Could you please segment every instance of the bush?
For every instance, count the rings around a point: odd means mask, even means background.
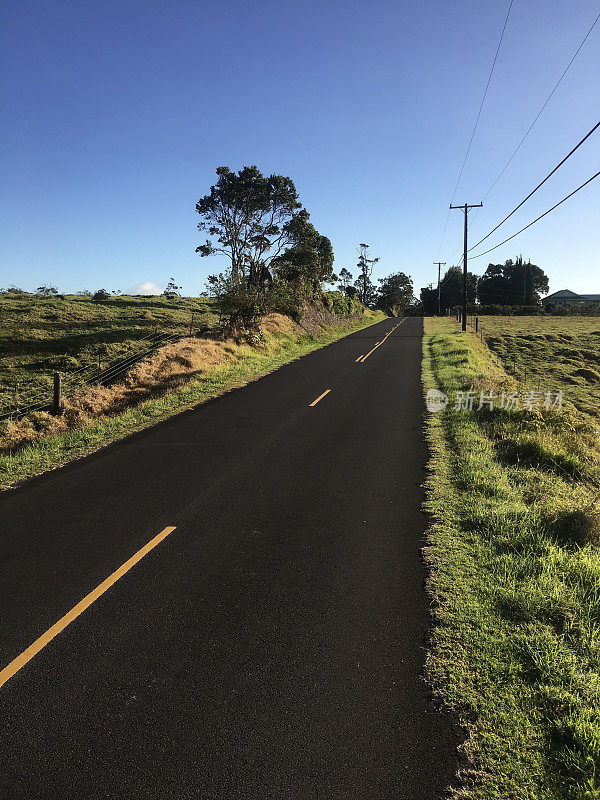
[[[93,298],[94,300],[98,301],[102,301],[106,300],[110,298],[110,295],[108,291],[104,289],[99,289],[94,293]]]
[[[362,314],[364,310],[364,306],[356,296],[348,296],[338,291],[331,291],[323,294],[323,302],[327,309],[332,313],[338,315],[356,315]]]

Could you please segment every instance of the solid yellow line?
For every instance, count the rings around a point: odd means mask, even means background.
[[[151,540],[73,608],[0,672],[0,688],[50,642],[136,564],[174,530],[176,526],[169,526]]]
[[[355,363],[356,363],[360,362],[363,358],[364,356],[362,355],[358,357],[355,361]]]
[[[322,399],[332,390],[328,389],[324,392],[312,402],[308,405],[310,406],[314,406]]]

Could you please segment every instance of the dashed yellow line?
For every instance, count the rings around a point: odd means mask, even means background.
[[[311,407],[316,405],[322,399],[332,390],[328,389],[325,391],[312,402],[308,405]]]
[[[380,346],[384,343],[387,339],[405,320],[403,319],[389,331],[387,335],[379,342],[365,355],[356,360],[361,362],[359,363],[364,363],[369,356]]]
[[[135,565],[174,530],[176,526],[169,526],[156,536],[144,546],[74,607],[11,662],[0,672],[0,688],[60,633]]]

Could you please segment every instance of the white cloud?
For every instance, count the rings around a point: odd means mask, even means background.
[[[154,281],[144,281],[133,286],[131,290],[131,294],[136,295],[155,295],[162,294],[163,288],[159,284]]]

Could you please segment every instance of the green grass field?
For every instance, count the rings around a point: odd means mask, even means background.
[[[427,507],[433,518],[425,553],[430,569],[429,589],[434,601],[435,623],[427,671],[435,691],[445,705],[460,713],[466,732],[465,753],[470,764],[462,771],[463,787],[452,796],[478,800],[599,800],[600,784],[600,430],[591,418],[567,403],[562,411],[481,409],[455,409],[456,391],[507,393],[520,388],[473,333],[461,333],[452,319],[427,319],[424,345],[423,386],[442,389],[452,400],[443,411],[428,414],[426,427],[432,454],[427,485]],[[522,318],[500,318],[487,322],[487,332],[523,358],[537,360],[540,377],[550,365],[541,358],[540,342],[583,352],[594,336],[594,320],[548,320],[536,320],[537,326]],[[553,375],[560,379],[560,369],[554,365]],[[536,336],[534,345],[523,336]]]
[[[531,316],[527,317],[485,316],[480,318],[481,327],[487,344],[499,357],[508,372],[521,378],[531,389],[562,389],[566,399],[570,400],[578,409],[588,414],[597,415],[600,411],[600,317],[549,317]]]
[[[194,309],[194,328],[213,325],[219,321],[210,301],[201,298],[129,297],[116,297],[103,301],[94,301],[91,297],[74,295],[59,299],[5,293],[0,295],[0,410],[14,406],[16,401],[21,405],[45,392],[49,396],[53,372],[72,373],[88,364],[97,364],[99,358],[103,367],[150,347],[154,333],[176,333],[188,330]]]

